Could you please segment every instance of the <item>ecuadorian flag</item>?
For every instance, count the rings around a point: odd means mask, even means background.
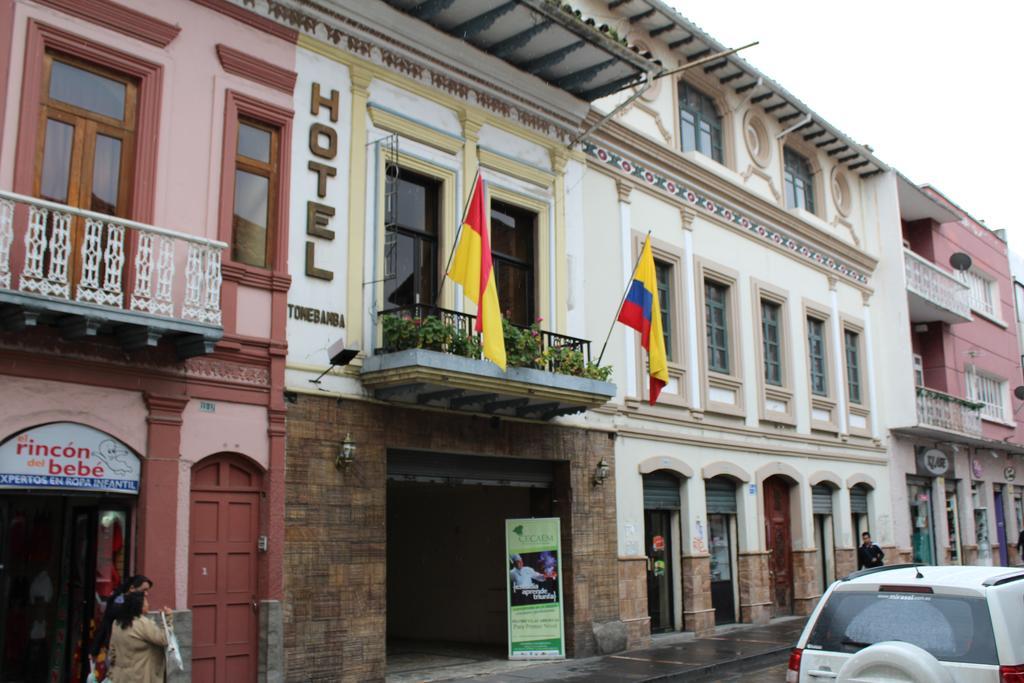
[[[641,255],[617,320],[641,333],[641,345],[647,351],[650,378],[649,391],[650,405],[654,404],[668,380],[667,361],[658,294],[655,264],[648,234],[644,243]]]

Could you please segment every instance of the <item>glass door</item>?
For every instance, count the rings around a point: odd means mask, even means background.
[[[914,563],[935,564],[934,543],[934,526],[932,514],[930,486],[925,483],[908,481],[908,496],[911,527],[911,543]]]
[[[996,523],[997,542],[999,545],[999,562],[1001,566],[1009,566],[1009,559],[1003,502],[1003,494],[1002,490],[995,490],[993,503]]]
[[[730,527],[731,515],[721,514],[709,514],[708,521],[710,540],[710,564],[712,604],[715,610],[715,624],[735,623],[736,619],[733,584],[732,547],[732,536]]]
[[[647,565],[648,611],[652,633],[670,631],[674,628],[672,608],[673,601],[672,584],[671,510],[645,510],[645,526]]]
[[[950,560],[950,564],[955,565],[963,564],[961,549],[960,527],[958,520],[958,500],[955,492],[947,492],[946,501],[946,506],[947,528],[949,538]]]

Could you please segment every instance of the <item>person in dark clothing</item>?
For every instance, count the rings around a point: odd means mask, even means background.
[[[141,575],[135,575],[126,580],[107,598],[102,620],[96,631],[89,649],[89,654],[92,661],[97,680],[104,680],[106,672],[106,651],[108,650],[113,624],[118,617],[125,600],[125,595],[138,592],[147,593],[152,588],[153,583],[148,577]]]
[[[1024,528],[1020,532],[1017,543],[1018,558],[1022,565],[1024,562]]]
[[[858,549],[858,569],[883,566],[884,553],[878,545],[873,543],[868,532],[862,533],[862,543]]]

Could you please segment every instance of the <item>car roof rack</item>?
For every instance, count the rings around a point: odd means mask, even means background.
[[[1005,574],[998,575],[985,580],[982,584],[984,587],[990,587],[1002,585],[1016,581],[1024,580],[1024,570],[1019,570]]]
[[[864,576],[891,570],[909,568],[930,566],[922,563],[902,563],[904,564],[885,565],[877,567],[866,568],[852,573],[840,580],[847,581]]]

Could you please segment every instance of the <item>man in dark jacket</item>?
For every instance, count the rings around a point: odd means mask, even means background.
[[[1020,532],[1017,544],[1018,558],[1020,563],[1024,565],[1024,528]]]
[[[873,543],[868,532],[862,533],[862,543],[858,549],[858,569],[883,566],[884,553],[878,545]]]

